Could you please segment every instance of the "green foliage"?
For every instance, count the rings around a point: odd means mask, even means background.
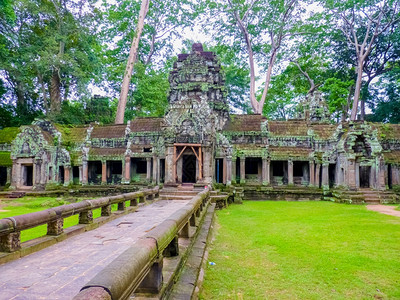
[[[365,206],[355,206],[324,202],[287,202],[263,201],[246,202],[242,205],[232,205],[227,209],[218,211],[217,216],[218,225],[215,239],[210,248],[208,260],[216,263],[214,266],[208,265],[205,272],[205,278],[200,299],[335,299],[398,298],[400,294],[400,286],[393,284],[399,277],[400,263],[397,254],[400,250],[400,219],[366,210]]]
[[[20,130],[18,127],[6,127],[8,128],[0,129],[0,144],[5,144],[3,143],[11,144],[11,143],[16,137]]]
[[[4,166],[8,167],[12,166],[12,163],[11,156],[10,152],[0,151],[0,166]]]

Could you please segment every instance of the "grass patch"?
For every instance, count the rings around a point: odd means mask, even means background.
[[[58,206],[84,200],[89,198],[65,198],[57,197],[59,198],[47,197],[23,197],[18,199],[8,200],[3,201],[1,209],[4,212],[0,212],[0,219],[39,211]],[[27,241],[36,238],[43,236],[47,234],[47,223],[33,228],[21,231],[21,242]],[[79,215],[75,215],[64,219],[64,229],[78,224],[79,219]],[[97,218],[101,216],[101,208],[93,210],[93,217]],[[112,206],[112,210],[118,209],[116,204]]]
[[[228,209],[217,212],[217,235],[210,248],[209,261],[215,262],[215,266],[207,265],[201,299],[361,299],[370,298],[387,299],[400,298],[400,218],[389,216],[366,210],[365,206],[345,205],[326,202],[274,202],[246,202],[242,205],[231,205]]]

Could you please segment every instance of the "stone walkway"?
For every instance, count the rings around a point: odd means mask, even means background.
[[[81,287],[120,254],[124,251],[138,239],[173,213],[185,205],[189,201],[175,200],[169,201],[159,201],[147,206],[140,207],[133,213],[123,216],[96,229],[68,239],[38,252],[0,266],[0,299],[30,299],[72,299],[79,291]]]
[[[400,211],[396,210],[395,210],[398,206],[377,205],[376,205],[367,205],[367,209],[370,210],[379,212],[385,214],[400,217]]]

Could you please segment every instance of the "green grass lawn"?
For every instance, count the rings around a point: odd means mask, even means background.
[[[1,210],[5,210],[2,213],[0,210],[0,219],[34,212],[65,204],[69,204],[68,199],[47,197],[24,197],[18,199],[6,200],[1,203]],[[46,235],[47,231],[47,224],[25,230],[21,232],[21,240],[22,242]],[[64,219],[64,229],[78,224],[79,216],[75,215]],[[101,208],[93,210],[93,217],[96,218],[101,215]],[[80,201],[86,199],[90,199],[87,197],[85,198],[74,198],[74,201]],[[115,210],[117,209],[117,205],[112,205],[112,209]]]
[[[216,235],[211,247],[208,260],[216,263],[207,266],[201,299],[380,299],[400,299],[400,218],[389,216],[366,210],[365,206],[347,205],[325,202],[246,202],[242,205],[232,205],[227,209],[217,212]]]

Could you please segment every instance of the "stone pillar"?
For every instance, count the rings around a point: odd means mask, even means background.
[[[231,184],[232,180],[232,159],[229,155],[226,159],[226,184],[229,185]]]
[[[347,171],[348,186],[352,189],[356,189],[356,163],[354,159],[349,159],[347,163],[348,166]]]
[[[240,182],[241,184],[245,183],[245,157],[240,157]]]
[[[12,167],[7,167],[7,175],[6,184],[11,184],[12,178]]]
[[[315,186],[319,188],[320,186],[319,187],[320,181],[320,174],[321,166],[318,162],[315,167],[316,167],[315,174],[314,183],[315,181]]]
[[[169,257],[178,256],[179,254],[179,249],[178,236],[175,236],[175,238],[173,238],[169,245],[164,249],[163,254],[164,257]]]
[[[400,184],[399,167],[396,165],[392,165],[392,185],[398,185]]]
[[[79,181],[82,185],[83,183],[83,166],[79,166]]]
[[[325,189],[329,189],[329,163],[323,163],[322,178],[322,188]]]
[[[310,181],[310,186],[314,186],[316,185],[315,182],[315,163],[314,161],[310,161],[309,163]]]
[[[71,167],[70,165],[65,165],[64,168],[64,185],[68,185],[70,183],[70,179]]]
[[[162,267],[163,269],[163,259],[162,255],[159,256],[151,267],[149,272],[140,284],[138,288],[137,287],[137,292],[141,293],[158,294],[160,291],[163,284]]]
[[[103,184],[107,184],[107,163],[104,159],[104,161],[102,161],[102,179],[101,183]]]
[[[232,160],[232,170],[231,181],[234,183],[236,183],[236,172],[237,174],[236,165],[236,159],[238,158],[234,157]]]
[[[169,146],[166,150],[165,163],[165,180],[164,178],[165,183],[173,183],[175,182],[175,178],[174,174],[175,170],[174,163],[174,148],[173,146]]]
[[[262,158],[262,184],[265,185],[269,185],[270,183],[270,159],[266,158]]]
[[[38,185],[40,184],[41,176],[41,160],[35,160],[34,163],[34,182],[33,180],[34,185]]]
[[[293,162],[292,160],[288,160],[288,183],[289,185],[293,185],[294,181],[293,183]]]
[[[82,161],[82,184],[88,184],[88,161]]]
[[[151,158],[149,157],[147,159],[146,157],[147,166],[146,179],[149,183],[151,179]]]
[[[131,175],[131,160],[130,156],[126,156],[125,159],[125,166],[124,170],[125,170],[123,179],[123,183],[128,184],[130,183]]]
[[[153,159],[153,167],[152,174],[153,172],[152,178],[152,182],[153,184],[157,184],[159,183],[157,174],[159,173],[159,159],[154,154]]]
[[[227,168],[226,163],[227,165],[226,158],[223,158],[223,169],[222,180],[223,184],[226,184],[227,180]]]
[[[61,217],[54,221],[47,224],[47,235],[51,235],[55,236],[59,235],[63,233],[63,229],[64,219]]]
[[[376,187],[380,190],[384,190],[386,189],[385,178],[385,164],[383,160],[380,160],[379,165],[378,187]]]
[[[213,155],[212,156],[212,151],[211,147],[203,147],[203,151],[204,155],[203,160],[203,179],[204,183],[210,184],[212,183],[213,175],[213,170],[214,160],[212,159]]]

